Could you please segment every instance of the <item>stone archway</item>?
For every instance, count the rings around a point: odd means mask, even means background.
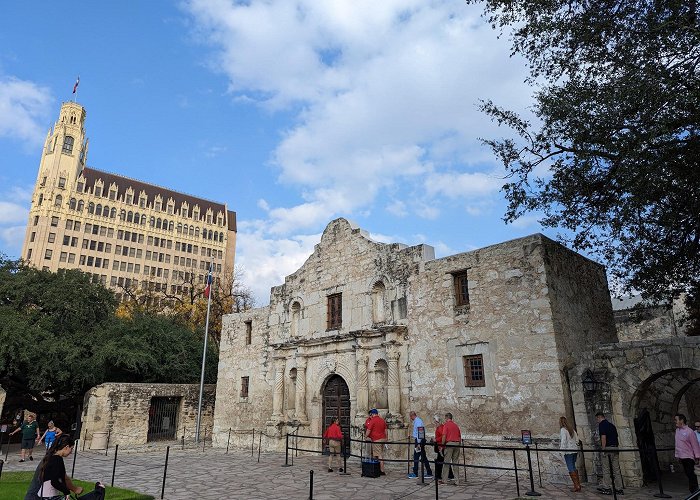
[[[630,413],[634,418],[647,413],[654,439],[654,443],[657,448],[673,448],[675,435],[674,416],[677,413],[685,414],[690,421],[698,417],[699,405],[696,400],[700,394],[700,370],[693,368],[677,368],[663,370],[648,377],[641,383],[633,394],[630,404]],[[667,451],[658,453],[660,466],[664,469],[673,459],[674,451]],[[637,432],[638,442],[641,435]]]
[[[324,431],[328,428],[334,418],[339,418],[344,437],[343,450],[349,450],[349,444],[351,425],[351,415],[350,392],[347,383],[340,375],[334,374],[327,378],[322,387],[322,401],[323,423],[322,427]]]

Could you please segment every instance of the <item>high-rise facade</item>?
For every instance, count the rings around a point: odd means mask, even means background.
[[[55,271],[61,268],[77,268],[92,274],[94,279],[116,290],[121,299],[124,291],[146,290],[179,293],[190,284],[203,283],[212,262],[215,279],[231,278],[234,264],[236,233],[236,213],[227,209],[226,205],[86,166],[89,143],[84,129],[86,110],[77,102],[67,102],[62,105],[58,120],[48,133],[43,149],[32,201],[21,258],[38,268]]]

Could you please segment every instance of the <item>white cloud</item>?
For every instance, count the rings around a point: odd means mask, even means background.
[[[34,148],[42,143],[46,133],[45,125],[48,121],[50,106],[53,100],[49,89],[30,81],[21,80],[13,76],[5,77],[0,76],[0,136],[10,137],[27,143],[28,147]]]
[[[372,213],[381,204],[381,213],[403,218],[410,213],[425,219],[438,220],[462,210],[475,217],[489,211],[502,183],[492,153],[482,146],[478,138],[504,135],[477,108],[479,99],[489,98],[506,107],[523,111],[532,91],[523,83],[527,68],[516,58],[510,58],[508,40],[498,40],[494,31],[480,16],[481,7],[451,1],[387,0],[380,2],[371,1],[253,0],[238,3],[225,0],[188,0],[184,8],[193,19],[193,29],[199,40],[213,49],[208,66],[227,77],[231,99],[237,103],[254,103],[268,112],[282,110],[294,117],[293,125],[282,131],[270,159],[286,189],[298,189],[300,199],[286,203],[269,199],[257,203],[266,213],[267,221],[258,221],[255,231],[239,233],[238,255],[249,271],[268,286],[279,283],[282,277],[309,247],[302,243],[334,217]]]
[[[26,223],[29,211],[28,207],[22,204],[0,200],[0,225],[19,223]]]
[[[10,257],[19,257],[26,229],[26,225],[0,227],[0,240],[2,243],[2,248],[0,248],[0,253],[4,253]]]

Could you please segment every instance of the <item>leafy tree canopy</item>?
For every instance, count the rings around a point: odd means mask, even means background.
[[[66,400],[79,404],[86,389],[104,382],[144,382],[199,383],[203,338],[201,329],[193,330],[172,318],[139,313],[125,319],[115,315],[117,305],[113,292],[91,281],[90,275],[77,270],[43,271],[0,257],[0,380],[10,396],[23,400],[42,403]],[[209,350],[205,377],[208,382],[215,381],[218,356],[214,345]]]
[[[700,286],[700,65],[700,30],[698,24],[698,3],[694,0],[645,1],[601,0],[588,2],[556,0],[466,0],[485,5],[485,15],[495,29],[510,33],[513,53],[521,54],[529,62],[530,81],[536,88],[532,110],[536,119],[532,122],[490,101],[483,102],[483,110],[499,123],[512,129],[518,139],[485,139],[506,167],[510,179],[503,188],[509,204],[505,219],[509,223],[527,212],[541,213],[543,226],[562,228],[572,235],[569,239],[575,248],[597,254],[607,263],[620,291],[637,290],[649,298],[664,299],[687,292],[697,299]]]

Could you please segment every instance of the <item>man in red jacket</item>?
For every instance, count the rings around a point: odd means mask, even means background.
[[[444,462],[447,464],[458,464],[461,447],[461,432],[458,426],[452,420],[453,417],[451,413],[446,413],[442,431],[442,444],[446,446],[444,456]],[[456,466],[454,469],[454,484],[459,486],[459,474]]]
[[[366,437],[372,442],[371,451],[371,455],[379,460],[380,466],[380,475],[385,475],[383,458],[384,444],[387,440],[387,426],[385,420],[379,416],[377,408],[370,411],[370,419],[367,425]]]
[[[343,435],[340,427],[338,418],[334,418],[332,422],[323,435],[323,436],[327,441],[329,449],[328,468],[328,472],[333,472],[333,457],[338,456],[338,464],[341,465],[340,458],[340,454],[342,446]],[[339,467],[339,472],[343,472],[342,467]]]

